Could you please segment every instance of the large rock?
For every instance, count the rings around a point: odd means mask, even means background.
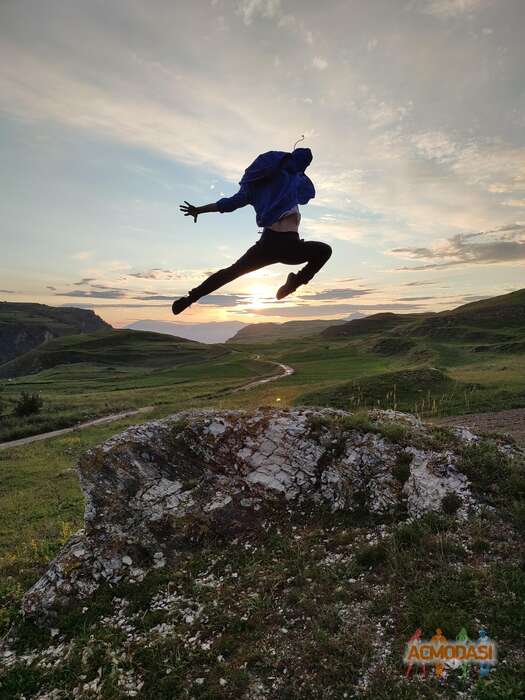
[[[370,425],[360,423],[343,411],[307,408],[291,410],[260,409],[254,412],[193,410],[131,428],[84,454],[77,467],[86,502],[85,527],[70,539],[44,575],[25,596],[23,607],[27,614],[48,613],[75,600],[90,596],[101,583],[142,579],[147,571],[176,559],[177,552],[207,531],[231,534],[243,529],[257,527],[284,506],[288,508],[309,501],[327,504],[332,509],[349,509],[405,518],[441,508],[444,497],[453,492],[459,517],[478,507],[470,491],[468,480],[458,469],[455,451],[432,449],[431,429],[408,414],[378,411],[370,412]],[[458,430],[456,440],[467,442],[477,439],[470,432]],[[407,427],[401,441],[390,423],[394,421]]]

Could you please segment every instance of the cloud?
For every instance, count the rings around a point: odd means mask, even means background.
[[[145,308],[166,309],[166,304],[157,304],[135,303],[105,303],[103,304],[93,305],[92,308],[102,310],[110,308],[116,308],[120,309],[133,308],[133,309],[140,308]],[[77,303],[73,305],[78,306]]]
[[[368,119],[368,129],[377,130],[400,122],[408,115],[412,108],[412,102],[409,101],[405,104],[394,104],[378,97],[372,94],[367,98],[362,107],[362,114]]]
[[[339,304],[299,305],[283,307],[276,305],[259,309],[251,309],[235,310],[229,313],[236,313],[262,316],[285,317],[320,317],[335,316],[356,311],[360,312],[395,311],[413,311],[421,308],[419,304],[412,304],[389,302],[382,304],[363,305],[351,304]]]
[[[312,61],[313,66],[318,70],[322,71],[326,69],[328,66],[328,61],[323,58],[319,56],[315,56]]]
[[[314,293],[305,295],[300,295],[298,298],[308,301],[313,300],[331,300],[351,298],[367,295],[375,290],[368,289],[360,290],[347,288],[345,289],[329,289]]]
[[[109,303],[104,302],[100,303],[95,302],[91,303],[75,302],[67,302],[57,305],[61,307],[70,307],[92,309],[97,310],[101,312],[105,309],[156,309],[165,310],[168,308],[166,304],[142,303],[129,303],[125,302]]]
[[[0,293],[7,294],[13,294],[18,293],[12,290],[0,289]]]
[[[238,3],[236,12],[242,17],[245,24],[248,25],[252,24],[255,18],[260,17],[267,19],[274,19],[282,16],[281,0],[240,0]]]
[[[334,216],[336,215],[323,215],[319,218],[314,218],[308,215],[303,215],[301,222],[301,228],[309,235],[319,237],[323,239],[333,240],[356,241],[364,239],[374,233],[377,237],[379,233],[383,231],[383,226],[377,222],[357,216],[351,218],[346,215]]]
[[[425,132],[415,134],[411,139],[418,152],[426,158],[435,160],[441,163],[446,163],[451,162],[458,151],[458,147],[447,134],[437,131]]]
[[[295,15],[285,12],[283,8],[280,0],[237,0],[236,14],[242,17],[245,26],[256,25],[258,19],[262,19],[272,23],[280,30],[284,32],[293,33],[300,37],[307,44],[313,44],[313,34],[306,26],[303,18],[298,19]]]
[[[426,281],[422,280],[424,281],[414,281],[406,283],[405,282],[403,286],[414,287],[431,285],[435,285],[439,283],[436,281]]]
[[[161,270],[157,268],[146,271],[139,272],[133,273],[129,273],[125,276],[141,279],[151,279],[155,280],[164,279],[172,279],[178,274],[170,270]]]
[[[154,268],[148,270],[125,274],[122,279],[131,278],[153,280],[180,280],[193,279],[211,274],[210,270],[196,269],[183,269],[175,270]]]
[[[474,295],[470,294],[472,295],[464,295],[461,299],[462,301],[467,303],[484,300],[492,297],[485,295]]]
[[[56,291],[56,287],[49,285],[47,285],[46,288],[47,289],[51,291]]]
[[[83,278],[77,282],[73,283],[76,286],[81,286],[86,285],[94,281],[95,279],[96,278],[91,278],[85,277],[87,278]]]
[[[108,288],[103,290],[75,290],[60,292],[56,291],[55,296],[60,296],[80,298],[114,299],[125,298],[127,297],[126,291]]]
[[[210,294],[200,299],[196,303],[221,307],[229,307],[244,303],[245,303],[250,299],[250,295],[238,294]],[[175,295],[149,294],[146,294],[132,297],[134,299],[145,301],[167,301],[171,302],[176,298]]]
[[[250,299],[250,295],[232,294],[210,294],[200,299],[197,303],[203,304],[224,307],[228,307],[235,306],[239,304],[245,303]]]
[[[439,18],[444,19],[455,17],[473,12],[481,8],[486,2],[486,0],[422,0],[423,4],[421,9],[424,13],[433,15]],[[420,6],[422,1],[417,0]]]
[[[86,260],[93,256],[93,252],[91,251],[78,251],[70,256],[71,258],[72,259],[81,261]]]
[[[397,268],[404,270],[446,269],[450,267],[462,265],[487,265],[507,263],[515,263],[525,261],[525,225],[511,224],[497,228],[480,232],[455,235],[443,241],[438,241],[430,247],[410,247],[393,249],[391,253],[409,259],[433,261],[420,266]]]
[[[519,199],[513,198],[515,199],[508,199],[503,201],[502,203],[504,206],[515,207],[525,207],[525,198],[521,198]]]

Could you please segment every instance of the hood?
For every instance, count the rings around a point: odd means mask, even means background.
[[[270,177],[282,169],[292,172],[303,172],[312,160],[312,154],[310,149],[306,148],[297,148],[291,153],[279,151],[269,151],[259,155],[246,169],[242,178],[239,182],[240,185],[250,182],[254,182],[260,180]]]
[[[295,164],[296,171],[303,173],[310,164],[313,158],[312,154],[311,149],[307,148],[297,148],[292,152],[291,156]]]

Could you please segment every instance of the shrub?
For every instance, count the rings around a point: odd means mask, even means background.
[[[462,500],[456,493],[452,492],[448,492],[442,499],[441,505],[443,512],[449,515],[454,515],[461,506],[462,504]]]
[[[384,563],[388,557],[388,552],[384,543],[380,542],[372,545],[366,545],[356,553],[356,561],[360,566],[368,568],[369,567],[376,567]]]
[[[514,524],[518,530],[525,533],[525,501],[521,500],[513,500],[511,507],[511,516]]]
[[[424,546],[429,536],[426,530],[419,521],[416,521],[411,523],[403,524],[396,528],[393,539],[396,548],[400,550],[406,550],[411,549],[418,552],[422,546]]]
[[[43,401],[39,394],[35,393],[31,393],[23,391],[14,406],[13,413],[19,417],[24,417],[39,413],[43,405]]]
[[[400,444],[405,444],[410,439],[410,431],[409,427],[401,423],[393,422],[384,422],[382,421],[377,424],[378,432],[384,437],[392,442]]]
[[[355,430],[367,432],[376,432],[374,425],[370,419],[367,411],[356,411],[347,416],[344,417],[342,423],[344,430]]]
[[[392,469],[392,473],[395,479],[396,479],[402,483],[406,482],[410,476],[411,471],[410,466],[413,458],[412,454],[408,452],[402,451],[397,455],[396,462]]]
[[[459,468],[479,490],[486,492],[494,485],[501,485],[508,479],[509,473],[509,460],[503,453],[499,451],[496,443],[485,440],[463,447]]]

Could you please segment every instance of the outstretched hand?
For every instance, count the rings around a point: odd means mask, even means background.
[[[199,212],[198,213],[198,208],[190,204],[184,199],[185,203],[180,205],[180,209],[184,214],[186,216],[193,216],[194,220],[194,223],[196,223]]]

